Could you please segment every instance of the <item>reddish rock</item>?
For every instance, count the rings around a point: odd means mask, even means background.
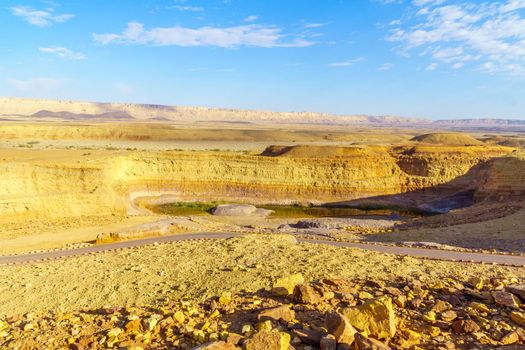
[[[264,321],[269,320],[278,321],[282,320],[286,322],[289,322],[295,319],[295,312],[285,305],[275,307],[266,309],[260,312],[258,316],[258,321]]]
[[[468,334],[476,332],[480,330],[480,327],[473,321],[469,319],[465,320],[458,320],[452,323],[452,328],[455,333],[460,334]]]
[[[321,302],[321,297],[317,291],[312,287],[308,285],[299,285],[294,288],[293,296],[293,300],[299,303],[306,304],[317,304]]]

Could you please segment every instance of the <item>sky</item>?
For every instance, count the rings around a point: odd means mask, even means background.
[[[525,0],[476,1],[428,0],[114,0],[0,0],[0,96],[116,102],[124,102],[288,111],[309,111],[342,114],[392,115],[438,119],[461,118],[496,118],[525,119]]]

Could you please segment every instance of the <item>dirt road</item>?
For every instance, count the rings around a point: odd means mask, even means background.
[[[392,246],[318,240],[314,240],[298,238],[298,242],[343,247],[348,247],[399,255],[406,255],[418,258],[425,258],[449,261],[468,261],[482,263],[492,263],[511,266],[525,266],[525,257],[518,256],[464,252],[419,248]],[[68,250],[63,250],[21,255],[4,256],[0,256],[0,264],[11,264],[24,263],[69,257],[115,250],[120,249],[136,247],[158,243],[166,243],[186,240],[199,239],[225,239],[240,236],[242,234],[228,233],[196,233],[194,234],[187,234],[155,237],[138,240],[120,242],[102,245],[98,245]]]

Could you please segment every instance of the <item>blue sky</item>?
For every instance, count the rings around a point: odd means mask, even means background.
[[[33,0],[2,0],[0,11],[0,95],[84,100],[168,104],[289,111],[313,111],[344,114],[395,115],[434,118],[476,118],[480,117],[525,118],[525,0],[476,1],[428,0],[148,0],[139,1],[119,0],[62,1]]]

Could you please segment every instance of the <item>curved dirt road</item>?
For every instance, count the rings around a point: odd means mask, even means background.
[[[425,258],[449,261],[466,261],[482,263],[492,263],[511,266],[517,266],[521,267],[525,266],[525,257],[517,256],[477,253],[406,247],[378,245],[359,243],[304,239],[305,238],[297,238],[298,242],[333,246],[357,248],[384,253],[400,255],[406,255],[418,258]],[[68,250],[63,250],[21,255],[5,256],[0,256],[0,265],[24,263],[62,258],[115,250],[119,249],[137,247],[158,243],[166,243],[186,240],[199,239],[224,239],[241,236],[244,234],[226,233],[196,233],[194,234],[188,234],[154,237],[137,240],[98,245]]]

